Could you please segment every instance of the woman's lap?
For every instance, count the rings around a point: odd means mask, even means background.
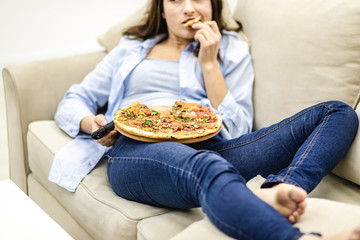
[[[267,218],[271,219],[280,225],[283,233],[299,234],[283,218],[279,213],[254,196],[245,186],[246,181],[259,174],[269,178],[265,184],[271,184],[275,182],[286,182],[299,186],[309,191],[334,167],[346,152],[357,130],[358,120],[355,113],[347,106],[338,102],[328,102],[311,107],[279,123],[252,133],[230,140],[223,140],[217,137],[201,143],[186,145],[173,142],[151,143],[140,142],[121,136],[110,154],[108,166],[108,174],[110,182],[115,192],[120,196],[131,200],[162,207],[188,208],[201,206],[210,219],[223,231],[231,236],[241,236],[242,232],[248,225],[255,224],[247,221],[241,223],[241,219],[247,219],[246,214],[250,215],[262,209],[259,218],[267,222]],[[264,224],[264,233],[267,228]]]
[[[173,142],[151,143],[142,143],[122,136],[117,143],[111,153],[113,158],[112,162],[116,162],[120,166],[112,170],[112,179],[115,175],[126,176],[125,180],[133,178],[130,182],[129,191],[139,185],[144,189],[144,184],[150,184],[146,188],[147,192],[158,191],[160,184],[165,193],[178,197],[186,192],[192,184],[197,184],[191,175],[197,176],[200,172],[199,167],[203,168],[215,162],[236,173],[245,182],[259,174],[266,178],[270,176],[272,182],[286,182],[305,188],[308,192],[313,189],[321,178],[331,171],[346,152],[352,140],[350,135],[357,130],[351,126],[357,125],[355,117],[351,122],[348,117],[341,128],[337,126],[344,116],[337,117],[333,112],[347,112],[347,106],[338,102],[327,102],[310,107],[289,118],[271,126],[235,139],[225,140],[217,137],[201,143],[186,145]],[[303,173],[305,168],[311,169],[313,173],[303,178],[297,171]],[[194,196],[189,194],[185,196],[185,201],[194,200]],[[188,181],[178,184],[181,177],[188,177]],[[338,139],[337,144],[328,140],[333,138]],[[329,146],[336,145],[336,148],[328,149],[327,142]],[[114,186],[120,177],[116,180],[111,180]],[[310,161],[304,161],[304,157],[310,159]],[[119,184],[120,188],[124,188],[123,184]],[[281,178],[276,175],[282,173]],[[180,188],[180,192],[173,188]]]
[[[199,207],[200,185],[206,185],[206,179],[202,179],[202,172],[205,168],[208,175],[211,171],[217,172],[230,170],[236,172],[235,168],[214,151],[200,150],[196,150],[186,145],[174,142],[146,143],[133,140],[122,136],[118,141],[111,153],[108,165],[108,175],[112,186],[117,194],[128,199],[137,201],[157,206],[163,206],[179,208]],[[212,166],[216,163],[216,167]]]
[[[275,239],[288,239],[284,236],[299,234],[298,230],[293,228],[289,222],[274,209],[254,195],[246,186],[246,182],[232,165],[216,152],[207,150],[197,150],[185,145],[173,142],[155,143],[140,143],[122,136],[109,158],[108,169],[109,180],[115,192],[120,196],[130,200],[161,207],[182,208],[202,207],[203,211],[215,225],[225,233],[236,238],[241,239],[252,234],[261,236],[255,239],[264,239],[263,235],[274,230],[270,227],[263,226],[265,231],[248,233],[248,227],[255,224],[266,224],[269,218],[281,226]]]

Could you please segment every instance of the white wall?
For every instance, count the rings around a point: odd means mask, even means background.
[[[103,49],[97,42],[97,36],[103,33],[114,24],[127,17],[139,7],[147,2],[147,0],[0,0],[0,70],[6,65],[36,60],[73,55]],[[6,178],[8,166],[8,159],[4,99],[2,79],[0,75],[0,179]],[[233,8],[237,0],[228,0],[229,4]]]
[[[133,0],[129,1],[125,0],[0,0],[0,70],[6,65],[36,60],[73,55],[103,49],[97,42],[97,36],[105,32],[109,27],[127,17],[140,6],[146,3],[148,0]],[[8,171],[9,167],[8,160],[7,137],[3,85],[1,75],[0,78],[0,180],[8,177]]]
[[[0,66],[6,64],[34,60],[79,53],[87,52],[93,50],[100,49],[96,39],[97,36],[105,31],[111,26],[129,15],[141,5],[146,3],[148,0],[133,0],[129,1],[125,0],[0,0]]]
[[[0,0],[0,67],[7,64],[53,57],[86,52],[100,48],[97,42],[96,37],[108,29],[109,27],[127,17],[140,6],[148,2],[145,0]],[[229,4],[233,7],[237,0],[228,0]]]

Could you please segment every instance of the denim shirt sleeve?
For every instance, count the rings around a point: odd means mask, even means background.
[[[81,120],[87,116],[96,114],[98,107],[104,106],[108,100],[108,98],[112,82],[112,76],[117,59],[121,51],[120,47],[117,47],[109,53],[105,57],[96,67],[93,71],[88,74],[81,83],[72,85],[68,91],[66,92],[64,97],[59,104],[57,111],[55,115],[55,119],[59,127],[72,137],[76,137],[79,132]]]
[[[228,90],[227,94],[220,105],[218,107],[218,113],[222,118],[230,138],[235,138],[247,133],[251,132],[253,121],[253,112],[252,97],[254,74],[250,55],[248,45],[236,35],[231,35],[226,38],[226,42],[220,50],[224,62],[222,71]]]

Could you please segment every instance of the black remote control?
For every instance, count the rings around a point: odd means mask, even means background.
[[[91,135],[92,138],[97,140],[100,139],[106,135],[111,131],[114,129],[114,122],[112,121],[110,122],[104,126],[99,128],[98,130],[94,131]]]

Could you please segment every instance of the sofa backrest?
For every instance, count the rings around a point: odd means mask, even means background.
[[[253,100],[254,104],[254,130],[267,126],[293,114],[304,108],[323,101],[332,100],[344,101],[354,108],[358,105],[360,98],[360,0],[237,0],[237,4],[233,12],[233,18],[241,22],[244,28],[243,32],[246,36],[245,40],[249,41],[255,73],[255,79]],[[359,169],[360,151],[360,136],[357,136],[348,154],[334,171],[338,175],[360,185]],[[116,46],[122,35],[122,30],[138,22],[146,12],[146,7],[144,6],[124,22],[116,25],[98,38],[99,42],[109,51]],[[224,15],[229,16],[229,4],[224,0]],[[234,21],[229,17],[228,22]]]
[[[255,130],[276,122],[308,106],[327,100],[341,100],[355,108],[359,101],[360,95],[360,0],[286,0],[238,0],[232,16],[243,24],[245,34],[251,45],[251,53],[255,70],[254,101],[255,119],[254,126]],[[146,6],[141,6],[139,10],[126,19],[98,37],[99,42],[108,52],[117,45],[124,29],[141,21],[147,9]],[[229,4],[224,0],[224,16],[230,16]],[[227,17],[226,21],[231,22],[233,18]]]
[[[327,100],[342,100],[355,108],[359,100],[360,84],[360,1],[356,0],[256,0],[238,0],[233,17],[243,24],[245,33],[251,43],[251,52],[255,73],[254,95],[255,129],[261,128],[278,121],[308,106]]]
[[[359,102],[360,92],[360,1],[356,0],[256,0],[238,0],[234,13],[234,18],[243,23],[245,33],[251,44],[251,52],[255,73],[254,93],[253,98],[255,119],[253,128],[258,129],[267,126],[293,114],[304,108],[323,101],[332,100],[341,100],[356,108]],[[360,138],[359,133],[348,153],[333,172],[339,176],[360,185],[360,150]],[[359,116],[360,112],[358,108],[357,112]]]

